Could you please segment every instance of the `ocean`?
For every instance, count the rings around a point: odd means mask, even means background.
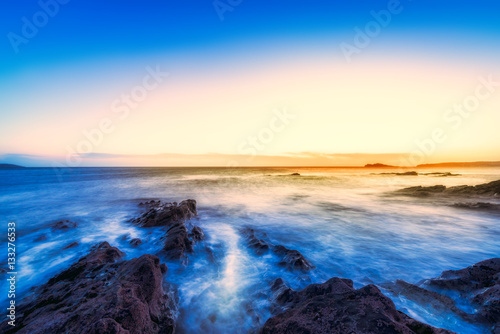
[[[263,293],[274,278],[281,277],[294,289],[300,289],[310,284],[323,282],[334,276],[352,279],[356,288],[372,283],[380,284],[401,279],[411,283],[438,276],[442,271],[463,268],[486,259],[500,256],[500,213],[455,208],[439,198],[421,198],[396,196],[391,191],[412,186],[480,184],[500,179],[500,168],[439,168],[419,169],[419,176],[400,176],[381,174],[393,170],[361,168],[295,168],[70,168],[60,177],[52,168],[36,168],[0,170],[0,213],[3,229],[0,248],[4,250],[0,262],[5,268],[7,251],[7,223],[15,222],[18,235],[16,242],[18,271],[17,300],[84,255],[98,242],[105,241],[125,252],[127,260],[145,254],[156,254],[161,248],[160,236],[164,234],[159,228],[142,228],[132,225],[129,220],[141,214],[140,202],[153,199],[171,202],[194,198],[198,204],[198,217],[193,220],[205,231],[206,240],[195,245],[195,252],[182,262],[161,260],[169,265],[164,284],[176,292],[179,301],[178,328],[179,333],[248,333],[262,325],[271,315],[269,302]],[[271,254],[259,256],[248,248],[241,232],[246,226],[267,233],[270,241],[300,251],[316,268],[307,274],[292,272],[278,266],[276,258]],[[481,333],[481,329],[466,323],[448,314],[436,314],[400,296],[394,296],[382,289],[395,303],[398,309],[421,321],[461,333]],[[79,227],[65,231],[52,230],[49,224],[66,219],[77,223]],[[0,301],[4,306],[8,288],[6,280],[2,279],[0,285]],[[140,238],[144,244],[132,248],[129,238]],[[437,176],[431,172],[451,172],[457,176]],[[500,197],[489,200],[500,204]],[[69,249],[64,248],[75,242],[79,243]],[[464,309],[471,307],[456,301]]]

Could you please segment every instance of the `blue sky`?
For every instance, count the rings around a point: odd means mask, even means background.
[[[400,11],[361,54],[353,56],[357,67],[347,63],[339,45],[344,42],[352,44],[356,27],[364,28],[373,18],[370,11],[387,10],[389,1],[284,1],[274,2],[257,0],[219,1],[233,8],[223,13],[222,21],[213,1],[84,1],[72,0],[59,5],[58,12],[39,28],[35,36],[24,39],[27,43],[17,45],[17,53],[11,43],[13,34],[23,37],[24,18],[31,22],[42,9],[40,3],[51,4],[55,1],[8,0],[0,14],[1,41],[0,49],[0,154],[14,154],[64,156],[64,147],[77,143],[79,139],[68,135],[48,141],[43,138],[54,136],[54,130],[47,126],[47,133],[30,131],[51,121],[55,124],[78,123],[86,129],[105,114],[96,110],[114,99],[118,93],[129,90],[143,76],[144,68],[160,63],[172,73],[172,85],[182,86],[187,91],[201,83],[228,77],[227,81],[219,85],[246,87],[251,82],[279,77],[288,82],[292,80],[323,84],[325,78],[300,76],[315,66],[332,66],[331,73],[342,72],[336,80],[343,83],[350,77],[345,68],[367,72],[392,70],[390,63],[400,62],[403,68],[425,68],[425,72],[449,77],[452,84],[458,76],[463,79],[464,87],[455,87],[456,97],[450,98],[450,104],[465,94],[478,75],[499,73],[500,3],[496,1],[458,1],[400,0]],[[144,147],[147,154],[179,153],[211,153],[239,154],[233,149],[243,139],[236,136],[223,139],[237,143],[229,148],[214,140],[212,145],[177,147],[152,145],[139,134],[153,131],[151,125],[144,124],[142,131],[127,130]],[[412,138],[427,128],[423,123],[404,141],[407,146],[395,146],[380,142],[380,151],[368,145],[328,146],[311,144],[296,147],[300,151],[335,153],[408,153],[411,149]],[[293,87],[286,87],[272,96],[256,95],[263,104],[254,112],[265,120],[264,110],[281,105],[314,108],[318,101],[303,103],[287,97],[297,95]],[[241,105],[222,106],[217,102],[228,98],[222,95],[207,107],[217,117],[215,110],[220,110],[220,118],[228,114],[223,108],[229,108],[236,115],[231,124],[240,132],[251,133],[252,129],[245,126],[251,122],[238,116],[245,115],[248,102],[240,97]],[[92,153],[139,154],[137,149],[126,150],[112,141],[119,141],[125,134],[116,133],[102,147],[95,147]],[[155,106],[141,107],[145,111],[163,107],[165,117],[171,119],[177,112],[165,101],[155,100]],[[294,149],[277,141],[261,154],[281,155]],[[359,85],[352,83],[349,94],[373,79],[358,73]],[[386,87],[400,87],[408,83],[407,79],[394,76]],[[343,119],[342,110],[323,107],[311,113],[337,112],[336,119]],[[292,129],[296,136],[305,135],[315,127],[310,125],[303,129]],[[317,142],[337,142],[343,138],[322,136]],[[436,112],[446,107],[446,102],[435,102]],[[460,139],[450,151],[458,151],[465,139]],[[454,65],[443,74],[432,69]],[[201,134],[198,142],[202,144],[211,132]],[[293,78],[283,79],[293,69],[298,71]],[[491,113],[497,102],[491,102],[485,114]],[[379,107],[375,111],[383,117],[390,117]],[[419,80],[433,82],[433,74]],[[289,69],[273,70],[283,64],[288,64]],[[327,95],[315,96],[326,104]],[[45,145],[29,147],[40,139]],[[251,76],[261,72],[266,74],[260,79]],[[337,87],[333,77],[327,84]],[[452,79],[449,73],[461,73]],[[367,124],[352,125],[361,129]],[[443,95],[454,93],[443,89]],[[414,91],[415,87],[408,87],[407,92]]]

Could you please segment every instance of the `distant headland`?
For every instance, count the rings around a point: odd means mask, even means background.
[[[22,169],[27,167],[11,164],[0,163],[0,169]]]

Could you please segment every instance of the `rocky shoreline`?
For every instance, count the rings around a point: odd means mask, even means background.
[[[154,200],[139,204],[145,211],[129,222],[142,228],[160,227],[165,232],[161,238],[162,248],[156,255],[148,254],[124,261],[124,253],[107,242],[101,242],[90,249],[89,253],[62,272],[49,279],[47,283],[33,289],[32,293],[22,300],[17,310],[18,323],[15,329],[3,323],[0,330],[5,333],[118,333],[122,334],[149,333],[175,333],[179,302],[175,289],[168,284],[169,278],[167,265],[161,262],[160,258],[181,262],[195,250],[194,245],[205,238],[204,231],[190,220],[198,215],[195,200],[190,199],[177,203],[164,203]],[[460,270],[443,272],[439,277],[414,284],[399,280],[390,283],[370,284],[355,290],[352,280],[335,277],[322,284],[312,284],[299,291],[291,289],[283,279],[279,278],[269,282],[269,288],[264,294],[268,296],[272,315],[261,328],[256,328],[255,333],[447,333],[453,332],[425,324],[398,310],[391,299],[382,292],[406,298],[418,304],[431,308],[433,312],[449,312],[470,323],[479,324],[493,334],[500,334],[500,258],[493,258]],[[248,246],[259,256],[273,255],[278,259],[276,264],[292,272],[307,273],[316,267],[299,251],[272,243],[264,232],[248,227],[239,231]],[[496,183],[483,187],[462,188],[461,192],[469,191],[496,196]],[[474,313],[463,311],[449,295],[453,294],[473,305]],[[77,225],[66,220],[53,225],[54,230],[73,228]],[[142,240],[133,238],[129,243],[140,245]]]

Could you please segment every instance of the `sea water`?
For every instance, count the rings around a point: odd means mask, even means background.
[[[268,291],[271,280],[281,276],[293,289],[301,289],[312,283],[321,283],[335,276],[352,279],[356,288],[372,283],[379,284],[401,279],[411,283],[438,276],[443,270],[460,269],[489,258],[500,256],[500,215],[495,213],[458,209],[438,197],[422,198],[394,196],[391,191],[411,186],[480,184],[500,179],[500,168],[432,169],[418,172],[450,172],[461,175],[444,177],[432,175],[400,176],[381,174],[392,170],[357,168],[75,168],[65,170],[63,174],[50,168],[31,168],[13,170],[0,170],[0,215],[5,236],[8,222],[15,222],[18,235],[16,240],[18,275],[16,298],[19,302],[33,287],[41,284],[85,255],[94,244],[105,241],[125,252],[127,260],[145,254],[156,254],[161,248],[160,238],[165,232],[158,228],[141,228],[128,223],[130,219],[142,213],[139,202],[154,199],[171,202],[192,198],[198,202],[198,217],[192,221],[204,229],[206,237],[184,261],[165,261],[169,269],[165,277],[165,286],[175,291],[179,299],[178,328],[179,333],[248,333],[261,326],[271,315]],[[248,248],[240,230],[248,226],[267,234],[270,242],[300,251],[316,268],[309,273],[291,272],[277,265],[278,260],[272,253],[259,256]],[[421,321],[461,333],[481,333],[482,329],[465,323],[448,314],[439,314],[383,290],[395,303],[400,310]],[[50,223],[66,219],[78,223],[78,228],[52,231]],[[0,282],[0,302],[5,305],[8,287],[5,279]],[[0,261],[2,267],[6,267],[7,239],[3,237],[0,246],[5,251]],[[133,248],[128,241],[132,238],[140,238],[144,244]],[[78,245],[68,249],[63,248],[76,241]]]

